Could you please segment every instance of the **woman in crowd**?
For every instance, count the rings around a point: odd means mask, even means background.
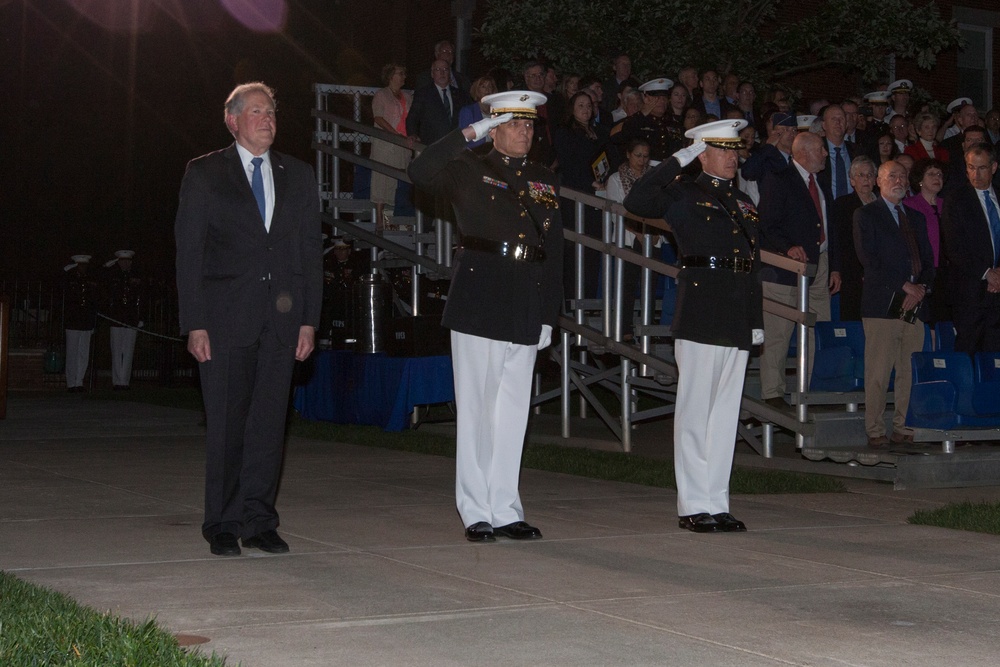
[[[926,227],[934,259],[934,265],[937,269],[935,279],[929,297],[929,324],[933,327],[934,322],[951,320],[950,310],[946,300],[947,284],[947,267],[941,265],[941,230],[940,215],[944,201],[938,196],[944,186],[945,176],[945,162],[936,158],[927,158],[917,161],[910,173],[910,184],[913,191],[917,193],[903,200],[904,204],[922,213],[926,220]]]
[[[913,157],[915,161],[931,158],[947,163],[949,159],[949,155],[946,149],[940,147],[935,140],[940,124],[937,117],[929,113],[924,113],[917,116],[913,123],[918,138],[915,142],[907,146],[904,152]]]
[[[394,134],[406,137],[406,118],[412,102],[411,93],[402,90],[406,76],[406,68],[395,63],[389,63],[382,68],[381,76],[384,87],[375,92],[372,102],[374,124],[378,129]],[[385,224],[385,206],[394,206],[397,183],[396,179],[373,170],[371,178],[371,190],[370,199],[376,206],[376,226],[381,230]],[[411,150],[405,147],[372,138],[371,159],[404,171],[411,157]]]
[[[611,200],[622,203],[636,181],[648,171],[650,158],[650,145],[645,139],[637,138],[630,140],[626,146],[626,159],[620,166],[618,170],[609,177],[606,188],[606,197]],[[628,304],[628,295],[636,295],[641,275],[641,266],[626,262],[624,269],[623,294]],[[642,248],[635,234],[629,228],[628,219],[626,219],[624,245],[642,253]],[[623,320],[623,339],[632,338],[633,327],[631,314],[627,310]]]
[[[687,88],[682,83],[675,83],[668,92],[668,113],[678,127],[684,126],[685,116],[687,109],[689,105]]]
[[[882,164],[893,159],[900,154],[893,134],[886,128],[878,135],[875,145],[875,154],[871,156],[876,166],[876,170]]]
[[[870,157],[862,155],[854,158],[849,169],[848,177],[854,192],[838,197],[834,202],[832,219],[839,245],[841,270],[840,311],[839,319],[843,321],[861,321],[861,310],[863,268],[856,251],[854,240],[854,214],[857,209],[876,200],[878,196],[874,191],[877,173],[875,165]]]
[[[484,118],[484,114],[488,109],[483,109],[481,101],[484,96],[498,92],[494,80],[488,76],[484,76],[472,81],[470,92],[473,102],[459,109],[459,117],[458,127],[464,128]],[[467,148],[474,148],[485,143],[487,138],[469,142]]]
[[[554,129],[553,139],[561,185],[587,194],[594,194],[595,190],[604,186],[598,173],[602,164],[607,166],[606,146],[608,138],[606,129],[595,125],[593,102],[588,92],[580,91],[568,99],[566,116],[561,124]],[[584,295],[589,298],[596,297],[598,288],[598,270],[600,255],[596,250],[585,249]],[[601,238],[601,212],[592,207],[585,207],[584,233],[593,237]],[[563,198],[564,226],[573,228],[572,212],[576,209],[572,201]],[[575,294],[572,288],[573,262],[565,262],[567,295]],[[572,247],[567,247],[567,257],[573,257]],[[602,176],[607,179],[607,172]]]

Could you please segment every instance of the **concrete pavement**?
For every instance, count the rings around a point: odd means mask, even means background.
[[[230,664],[255,666],[400,665],[958,665],[993,665],[1000,643],[995,636],[1000,602],[1000,537],[906,524],[911,512],[956,500],[1000,500],[1000,487],[893,492],[890,485],[852,479],[846,494],[733,497],[733,512],[751,528],[747,534],[697,535],[676,528],[674,492],[531,470],[522,473],[522,495],[529,519],[543,530],[544,540],[477,545],[466,542],[453,503],[453,459],[294,438],[289,441],[279,507],[290,555],[271,556],[247,549],[240,558],[214,558],[200,535],[203,473],[203,429],[199,412],[54,394],[11,397],[6,421],[0,421],[0,570],[69,594],[85,605],[141,620],[151,616],[173,633],[207,638],[199,649],[227,656]]]

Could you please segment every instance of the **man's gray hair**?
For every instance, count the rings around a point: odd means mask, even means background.
[[[874,162],[871,158],[865,155],[861,155],[854,158],[851,163],[849,171],[849,177],[855,177],[862,167],[870,166],[873,172],[877,172]]]
[[[231,92],[226,101],[224,107],[224,116],[232,115],[237,116],[241,114],[244,109],[246,102],[246,97],[250,94],[256,92],[263,93],[269,97],[275,110],[277,106],[274,89],[259,81],[245,83],[238,86]]]

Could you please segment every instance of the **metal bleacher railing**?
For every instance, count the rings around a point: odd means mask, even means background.
[[[537,387],[533,405],[560,399],[563,437],[569,437],[572,393],[578,392],[581,417],[593,410],[621,442],[624,451],[631,451],[631,425],[672,412],[677,371],[672,358],[672,346],[659,342],[669,336],[669,329],[660,325],[654,290],[654,274],[675,277],[679,269],[654,257],[653,237],[671,229],[663,219],[641,219],[627,212],[619,203],[562,187],[560,196],[573,202],[574,210],[563,212],[564,236],[575,250],[565,258],[574,265],[574,294],[567,295],[568,312],[561,318],[562,340],[549,351],[561,368],[559,387],[543,391]],[[450,222],[429,218],[418,209],[410,226],[402,231],[381,231],[375,223],[375,206],[367,200],[356,200],[343,186],[349,179],[344,164],[365,167],[409,184],[406,173],[367,158],[362,147],[373,138],[420,151],[421,145],[408,146],[406,139],[377,129],[364,118],[362,100],[378,89],[336,85],[314,85],[316,170],[324,223],[333,232],[350,236],[363,247],[371,247],[372,259],[392,257],[412,266],[411,313],[420,314],[420,276],[449,277],[454,233]],[[806,400],[795,401],[794,414],[767,405],[758,398],[745,394],[742,407],[748,419],[741,420],[740,435],[760,456],[773,456],[773,427],[778,426],[794,432],[799,449],[813,433]],[[767,251],[761,254],[765,263],[798,273],[800,299],[796,308],[765,300],[765,310],[797,323],[796,393],[804,397],[807,391],[807,329],[815,323],[815,316],[808,312],[808,277],[815,274],[815,267]],[[621,296],[626,263],[642,269],[634,343],[623,340],[626,319],[635,315]],[[615,277],[613,281],[604,280],[599,299],[584,299],[584,247],[600,252],[602,275]],[[624,243],[625,217],[643,228],[641,254]],[[600,210],[603,225],[600,239],[584,233],[585,209]],[[618,395],[618,414],[613,416],[591,389],[598,384]],[[657,397],[662,404],[649,410],[637,410],[636,397],[641,394]],[[610,352],[619,363],[607,365],[602,361]]]

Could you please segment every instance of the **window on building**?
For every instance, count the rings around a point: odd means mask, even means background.
[[[957,91],[961,95],[970,97],[979,110],[987,110],[993,106],[992,93],[993,72],[992,67],[993,41],[993,28],[979,25],[959,23],[958,27],[967,45],[958,52]]]

